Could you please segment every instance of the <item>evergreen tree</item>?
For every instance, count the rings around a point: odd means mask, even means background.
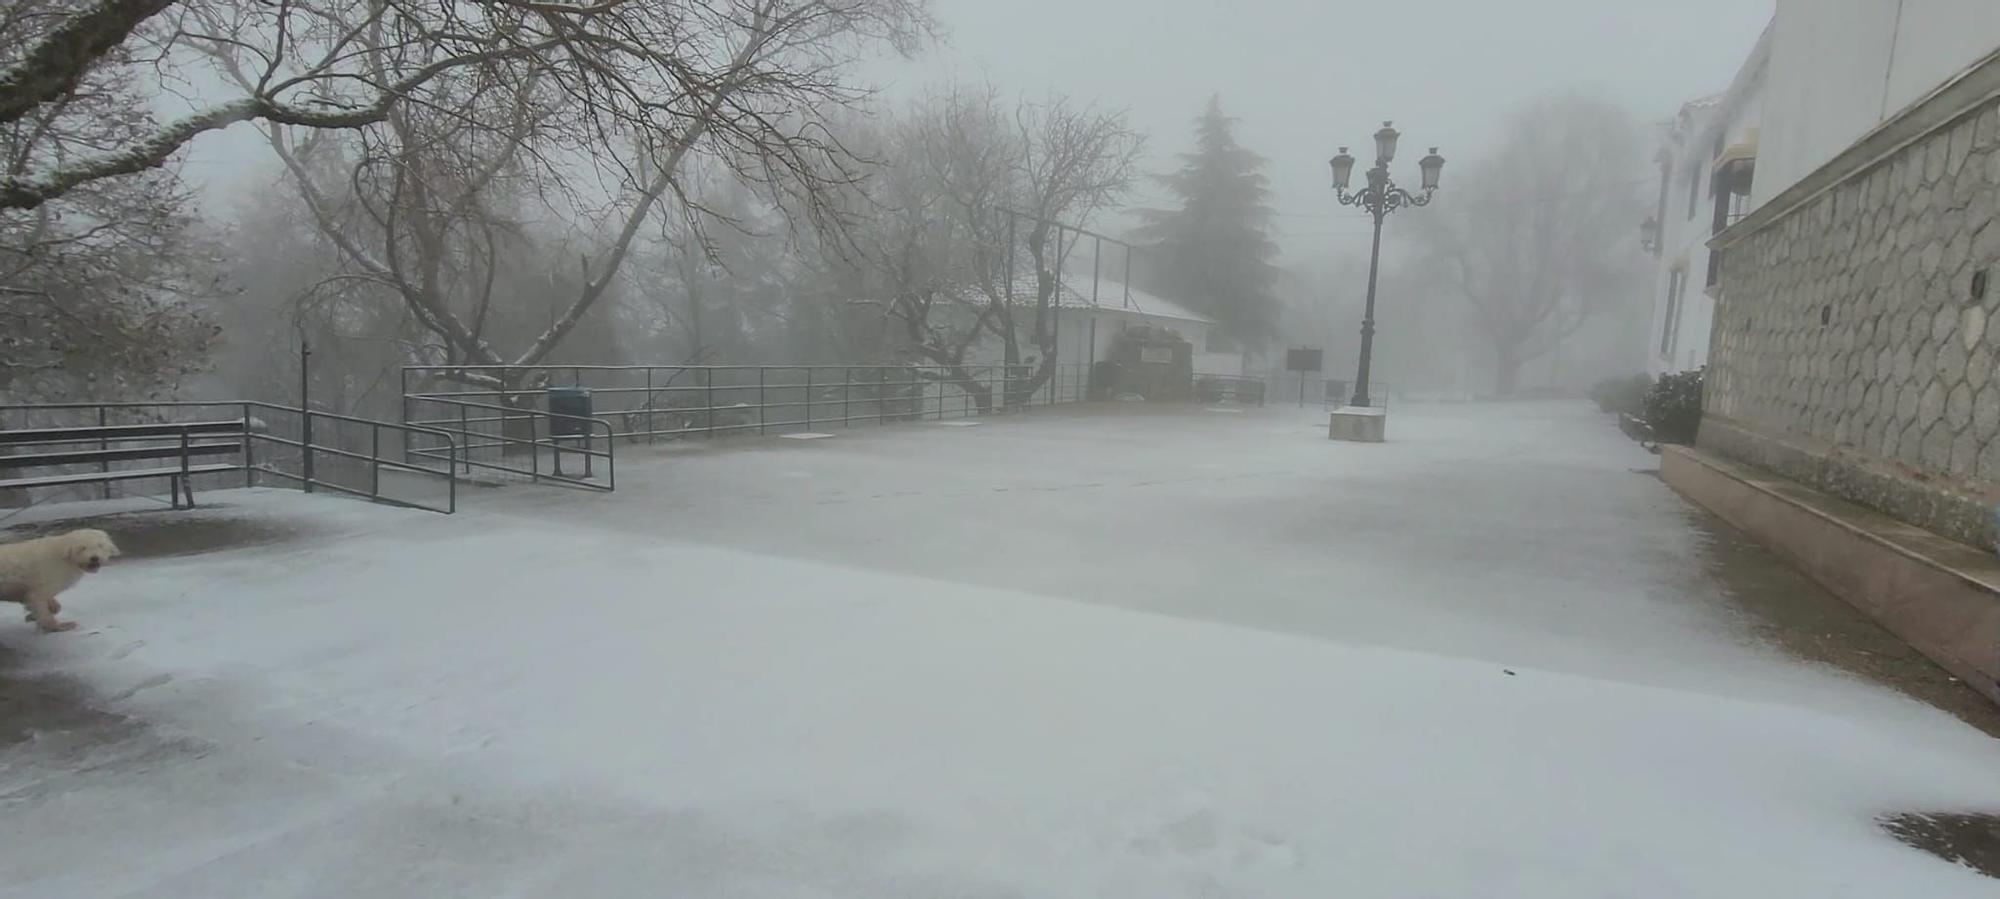
[[[1263,158],[1237,144],[1231,131],[1236,120],[1224,114],[1218,99],[1212,96],[1205,111],[1196,120],[1195,150],[1182,156],[1182,168],[1158,179],[1181,201],[1178,209],[1142,210],[1143,223],[1136,236],[1152,247],[1142,271],[1149,287],[1215,319],[1224,334],[1250,349],[1276,336],[1281,308],[1275,290],[1280,271],[1271,263],[1279,249],[1268,234],[1272,212],[1266,201],[1269,193]]]

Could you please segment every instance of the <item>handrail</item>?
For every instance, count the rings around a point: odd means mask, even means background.
[[[162,400],[46,403],[0,404],[0,412],[50,412],[96,410],[101,424],[108,409],[189,409],[228,408],[242,412],[241,452],[246,486],[254,486],[254,475],[261,472],[298,482],[308,493],[316,486],[365,497],[388,504],[451,514],[456,510],[457,479],[455,463],[459,454],[457,439],[448,431],[415,424],[374,419],[253,400]],[[266,433],[249,413],[253,409],[299,416],[302,426],[312,418],[370,427],[373,453],[364,454],[325,444],[289,439]],[[445,477],[447,484],[447,500],[443,509],[380,494],[380,469],[386,468]],[[447,463],[443,470],[401,462],[381,456],[380,431],[384,430],[440,440]],[[321,453],[369,463],[370,490],[366,491],[311,476],[310,456]],[[270,464],[258,465],[252,448],[258,441],[297,448],[302,454],[307,474],[294,474]],[[158,422],[162,425],[186,424],[190,426],[202,423]],[[95,436],[72,442],[97,442]],[[435,448],[427,454],[437,459]]]
[[[659,370],[682,369],[693,371],[708,370],[799,370],[812,369],[909,370],[923,369],[940,370],[951,367],[942,365],[916,365],[848,363],[714,364],[605,364],[549,364],[527,365],[501,364],[453,365],[408,365],[401,367],[408,371],[442,372],[504,369],[521,369],[556,372],[563,371]],[[964,366],[969,369],[994,369],[1005,368],[1035,370],[1038,364],[972,363]],[[1059,363],[1063,365],[1081,365],[1086,363]]]
[[[534,417],[546,419],[589,423],[585,426],[600,425],[604,427],[607,441],[615,436],[611,424],[599,417],[570,415],[565,413],[555,413],[532,409],[517,409],[503,406],[462,401],[420,394],[414,394],[407,398],[422,401],[427,401],[439,404],[500,411],[508,414],[496,418],[472,419],[476,421],[506,421],[510,418]],[[501,435],[488,435],[497,440],[538,445],[543,445],[544,441],[538,438],[512,438]],[[585,450],[571,450],[566,451],[590,454],[605,458],[611,458],[610,451]],[[446,430],[412,424],[411,428],[422,428],[440,433],[450,433]],[[552,436],[547,439],[552,441],[560,438]]]
[[[1053,363],[1045,372],[1041,363],[938,365],[811,363],[708,365],[689,364],[406,366],[402,370],[404,422],[444,427],[491,444],[494,419],[531,414],[547,416],[532,399],[557,387],[574,384],[601,398],[589,417],[607,424],[606,437],[631,441],[805,429],[827,426],[943,418],[1087,400],[1091,368],[1086,361]],[[510,373],[509,386],[489,386],[455,377],[477,371]],[[503,402],[527,403],[528,408],[498,404]]]
[[[615,427],[603,418],[478,402],[451,397],[409,393],[404,396],[403,411],[406,419],[422,427],[439,427],[464,439],[454,463],[467,471],[476,468],[527,476],[535,481],[548,481],[602,491],[615,490]],[[454,430],[453,419],[424,419],[410,407],[415,403],[429,403],[459,412]],[[579,436],[541,433],[534,421],[581,423],[585,433]],[[560,470],[564,453],[582,455],[585,469],[582,478],[568,476]],[[506,447],[528,447],[528,468],[506,464]],[[529,436],[522,437],[505,434],[508,423],[522,420],[529,421]],[[473,449],[497,449],[502,451],[499,462],[474,459]],[[544,472],[540,465],[540,448],[549,448],[554,470]],[[605,460],[605,477],[602,483],[593,479],[593,460]],[[433,451],[425,448],[406,448],[406,454],[435,459]],[[498,433],[473,429],[473,425],[499,423]],[[603,440],[602,450],[592,444],[601,427]],[[475,409],[499,414],[471,416],[466,412]],[[537,390],[511,393],[541,393]]]

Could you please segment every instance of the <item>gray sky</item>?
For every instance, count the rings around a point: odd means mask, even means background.
[[[1682,101],[1724,89],[1769,18],[1772,0],[1433,0],[1417,4],[1297,0],[932,0],[947,39],[912,61],[886,59],[864,67],[858,75],[885,87],[891,98],[951,79],[994,81],[1006,90],[1038,96],[1051,89],[1129,113],[1132,126],[1148,136],[1148,171],[1168,171],[1191,140],[1193,119],[1213,92],[1239,120],[1238,141],[1266,157],[1288,263],[1328,253],[1365,252],[1368,228],[1361,214],[1333,203],[1325,160],[1343,143],[1362,156],[1381,120],[1392,117],[1405,135],[1395,174],[1414,182],[1414,161],[1433,143],[1449,161],[1439,203],[1447,203],[1455,171],[1463,174],[1508,109],[1543,92],[1573,89],[1601,91],[1645,121],[1667,119]],[[261,187],[275,168],[255,129],[240,127],[202,138],[186,160],[187,174],[224,200]],[[1155,185],[1146,180],[1133,203],[1160,203]],[[1107,214],[1093,224],[1120,231],[1125,223]]]
[[[1220,94],[1226,110],[1241,119],[1238,140],[1266,157],[1288,257],[1316,247],[1366,251],[1366,222],[1332,200],[1325,161],[1342,144],[1359,149],[1386,117],[1405,133],[1395,173],[1414,182],[1414,161],[1432,143],[1463,172],[1509,107],[1544,92],[1575,88],[1597,91],[1626,106],[1643,121],[1666,119],[1682,101],[1724,89],[1771,15],[1771,0],[1439,0],[1408,4],[1308,0],[933,0],[949,41],[912,63],[884,62],[868,71],[895,92],[950,78],[990,79],[1005,88],[1037,95],[1050,88],[1130,112],[1132,125],[1149,136],[1149,169],[1164,171],[1191,140],[1192,119],[1212,92]],[[1445,202],[1454,170],[1448,163],[1440,203]]]

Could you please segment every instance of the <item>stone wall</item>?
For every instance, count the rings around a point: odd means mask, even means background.
[[[2000,99],[1989,94],[1951,109],[1919,107],[1905,114],[1931,117],[1917,134],[1879,154],[1849,153],[1829,164],[1851,170],[1820,174],[1810,194],[1781,195],[1715,241],[1724,254],[1700,444],[1965,542],[1991,546],[1994,538],[1988,510],[2000,496],[2000,286],[2000,276]]]

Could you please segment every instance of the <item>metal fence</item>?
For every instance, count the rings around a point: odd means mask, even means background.
[[[1264,378],[1251,376],[1195,374],[1194,394],[1197,401],[1208,404],[1230,403],[1244,405],[1265,406],[1268,399],[1269,386]]]
[[[1317,404],[1324,407],[1345,406],[1352,400],[1353,382],[1346,379],[1322,377],[1314,373],[1275,373],[1265,378],[1270,386],[1270,401],[1276,403],[1293,403],[1299,405]],[[1391,384],[1378,379],[1371,379],[1370,406],[1374,408],[1387,408],[1393,388]]]
[[[465,395],[404,394],[403,413],[410,425],[450,436],[456,444],[417,442],[406,449],[411,458],[456,462],[459,472],[511,476],[607,492],[615,489],[615,456],[612,426],[602,418],[548,412],[532,404],[541,400],[541,392],[498,393],[473,390]],[[472,394],[499,401],[487,402],[466,397]]]
[[[937,366],[801,365],[619,365],[407,367],[403,370],[404,421],[447,431],[461,438],[461,464],[539,476],[541,451],[551,449],[547,436],[552,417],[547,405],[550,387],[581,387],[591,392],[594,435],[611,441],[644,442],[749,433],[775,434],[863,424],[961,417],[994,410],[1076,402],[1087,396],[1088,365],[1065,363],[1038,380],[1036,366],[967,366],[962,376]],[[481,387],[474,379],[510,385]]]
[[[393,505],[447,513],[455,511],[458,484],[453,461],[459,453],[454,437],[447,432],[404,423],[388,422],[255,401],[162,401],[0,405],[0,428],[87,426],[189,422],[226,416],[244,421],[239,470],[195,477],[203,489],[256,485],[266,476],[297,485],[307,492],[323,489]],[[115,471],[118,463],[104,462],[93,465],[62,466],[69,471]],[[414,446],[431,448],[429,455],[411,456],[405,451]],[[110,483],[97,488],[104,499],[114,494]]]

